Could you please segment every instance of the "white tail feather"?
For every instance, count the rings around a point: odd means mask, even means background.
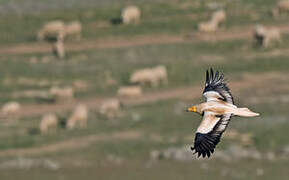
[[[234,115],[246,117],[252,117],[259,116],[259,113],[252,112],[252,111],[247,108],[237,108],[234,113]]]

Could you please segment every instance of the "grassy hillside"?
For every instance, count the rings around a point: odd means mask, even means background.
[[[18,116],[9,118],[1,117],[0,128],[0,180],[20,179],[26,180],[67,179],[180,179],[274,179],[288,179],[288,160],[286,150],[289,124],[288,120],[289,64],[289,39],[286,33],[282,34],[282,42],[269,48],[256,47],[250,35],[235,35],[250,32],[254,24],[258,23],[286,27],[289,17],[286,13],[276,20],[269,13],[277,1],[269,0],[216,1],[162,0],[138,0],[133,2],[142,9],[142,18],[139,25],[112,24],[120,17],[121,9],[132,1],[98,0],[70,1],[52,1],[44,0],[40,2],[35,0],[15,1],[0,0],[0,51],[4,52],[0,56],[0,105],[13,100],[21,103],[23,108],[28,110]],[[192,155],[185,161],[170,159],[152,160],[151,151],[164,151],[172,147],[176,147],[187,150],[194,140],[194,134],[200,122],[201,116],[185,112],[186,107],[200,102],[205,72],[210,67],[222,71],[227,79],[237,105],[241,107],[246,106],[262,115],[255,118],[243,118],[233,117],[227,131],[234,130],[241,134],[250,134],[250,145],[242,144],[239,135],[234,139],[224,137],[215,152],[226,152],[235,145],[241,145],[244,151],[252,148],[261,154],[261,158],[236,158],[230,161],[225,158],[197,159]],[[129,78],[132,72],[142,68],[154,67],[161,64],[167,66],[169,84],[158,88],[142,87],[145,93],[143,102],[138,99],[127,100],[137,103],[124,103],[118,118],[109,119],[99,114],[97,105],[102,99],[115,96],[119,86],[130,85]],[[60,19],[66,21],[79,20],[83,25],[83,39],[79,41],[69,40],[65,42],[67,46],[75,44],[82,48],[94,44],[86,49],[68,48],[67,55],[63,60],[57,59],[48,52],[41,51],[45,45],[36,42],[35,34],[46,21]],[[57,109],[57,115],[64,122],[72,112],[71,106],[76,102],[87,103],[90,108],[88,127],[84,129],[76,129],[71,131],[59,126],[56,133],[40,135],[38,129],[40,120],[44,111],[48,113]],[[16,95],[32,90],[47,91],[55,84],[62,86],[74,86],[76,81],[84,82],[88,87],[77,91],[75,100],[71,102],[49,103],[40,99]],[[223,7],[227,13],[227,20],[218,32],[209,35],[196,33],[198,23],[209,18],[212,11]],[[111,86],[105,84],[105,74],[108,70],[117,83]],[[44,159],[58,164],[57,169],[50,168],[51,164],[42,165]],[[156,43],[155,38],[161,40],[161,36],[174,39],[170,41]],[[35,51],[24,52],[26,47],[36,47]],[[6,49],[16,49],[17,53],[4,53]],[[157,98],[163,93],[168,93],[168,98]],[[23,158],[29,158],[33,163],[29,165]],[[100,42],[107,43],[101,47]],[[39,61],[33,63],[33,58]],[[270,152],[274,157],[269,156]]]

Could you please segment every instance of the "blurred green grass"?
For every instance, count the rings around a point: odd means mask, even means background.
[[[41,116],[36,116],[21,118],[9,124],[4,122],[0,123],[0,150],[40,147],[58,142],[63,142],[76,138],[92,135],[110,134],[116,132],[136,131],[141,133],[141,137],[135,140],[115,140],[100,142],[94,142],[85,148],[68,149],[53,153],[46,153],[35,155],[26,155],[33,158],[49,158],[61,163],[61,169],[53,172],[40,167],[27,170],[13,169],[0,169],[1,179],[65,179],[156,179],[186,179],[190,178],[201,179],[274,179],[288,179],[288,160],[273,161],[263,160],[241,160],[228,163],[216,159],[212,160],[193,160],[189,162],[179,162],[171,160],[163,160],[151,165],[148,163],[150,150],[163,149],[174,146],[181,146],[193,142],[193,133],[200,121],[200,116],[183,112],[184,108],[191,103],[197,103],[201,98],[201,91],[200,97],[189,102],[178,99],[166,100],[154,103],[130,107],[124,107],[121,117],[111,121],[97,114],[97,109],[91,109],[87,129],[78,129],[71,131],[59,128],[57,134],[45,135],[32,135],[27,132],[31,129],[38,128]],[[289,46],[289,40],[288,35],[284,35],[282,44],[264,50],[253,45],[251,39],[209,42],[194,42],[156,45],[152,44],[133,47],[88,50],[80,52],[68,52],[65,60],[53,60],[47,63],[30,64],[29,59],[34,56],[40,59],[49,54],[39,53],[12,55],[0,54],[0,91],[0,104],[12,100],[20,101],[25,107],[25,103],[39,103],[35,100],[27,98],[12,98],[12,92],[35,89],[46,90],[51,86],[42,87],[31,85],[18,84],[16,80],[22,77],[55,81],[60,80],[63,85],[71,85],[77,79],[83,80],[89,83],[89,90],[75,93],[77,99],[114,96],[119,85],[129,85],[129,77],[132,72],[140,68],[151,67],[163,63],[168,69],[169,85],[158,89],[145,88],[145,92],[152,92],[161,90],[192,86],[203,86],[205,70],[210,67],[221,70],[230,82],[237,81],[246,73],[256,74],[277,73],[288,75],[289,60],[287,50]],[[135,3],[140,7],[143,13],[142,22],[138,25],[111,25],[109,21],[120,16],[121,8],[130,3],[130,1],[95,1],[95,6],[90,6],[91,2],[79,2],[73,1],[71,7],[59,4],[58,8],[52,8],[35,13],[27,11],[20,14],[13,12],[0,15],[0,45],[4,46],[35,41],[35,34],[42,24],[50,20],[61,19],[67,22],[77,19],[83,23],[84,29],[84,39],[126,37],[132,38],[137,35],[150,35],[155,36],[161,34],[176,35],[190,33],[196,30],[197,23],[208,18],[213,9],[208,8],[208,4],[216,1],[194,1],[200,2],[199,6],[192,5],[193,1],[183,0],[176,1],[172,0],[166,1],[139,0]],[[229,125],[229,129],[235,129],[244,133],[252,132],[254,145],[260,152],[277,151],[289,144],[287,140],[289,126],[288,117],[288,102],[270,101],[259,103],[249,103],[248,106],[257,112],[262,113],[260,117],[247,119],[234,117]],[[287,23],[288,17],[273,19],[270,13],[271,9],[276,2],[272,0],[240,1],[229,1],[223,0],[218,3],[224,4],[228,14],[228,19],[225,24],[225,28],[250,26],[256,23],[275,24]],[[238,104],[247,106],[247,102],[252,98],[263,99],[269,97],[278,98],[289,95],[287,89],[279,91],[280,83],[287,84],[289,79],[266,83],[269,87],[261,87],[269,90],[265,94],[259,93],[254,89],[245,89],[238,93],[237,100]],[[103,82],[104,74],[107,70],[112,72],[112,76],[117,80],[118,86],[106,87]],[[124,159],[124,163],[120,165],[108,161],[107,157],[111,154]],[[217,150],[221,150],[235,142],[225,139],[218,146]],[[264,175],[258,177],[255,171],[259,168],[264,169]],[[162,141],[153,141],[151,135],[161,136]],[[8,85],[3,83],[8,76],[13,82]],[[5,7],[8,1],[0,0],[0,7]],[[66,118],[71,112],[65,112],[58,115]],[[15,157],[1,157],[2,162]],[[277,49],[285,53],[273,55]],[[41,5],[52,3],[51,1],[42,1]],[[13,1],[18,5],[25,2]],[[84,165],[77,165],[77,162],[84,162]],[[191,136],[191,142],[186,138]],[[31,0],[29,4],[37,1]]]
[[[8,77],[15,81],[21,77],[39,80],[61,81],[63,85],[72,85],[74,81],[80,79],[88,82],[89,86],[88,91],[76,93],[76,97],[86,97],[115,95],[117,86],[107,87],[103,81],[105,71],[110,71],[112,75],[118,82],[118,86],[129,84],[129,77],[131,73],[138,69],[146,67],[152,67],[163,63],[167,68],[170,82],[168,86],[162,88],[170,88],[181,87],[194,84],[201,81],[204,75],[204,71],[209,67],[220,69],[227,74],[237,75],[243,72],[272,72],[276,71],[285,72],[288,70],[288,55],[282,54],[275,56],[262,56],[263,53],[270,53],[275,49],[267,50],[257,49],[250,45],[250,42],[245,40],[231,41],[208,42],[190,43],[184,43],[161,45],[148,45],[135,47],[111,49],[99,49],[80,52],[68,52],[68,57],[64,60],[60,60],[54,59],[47,63],[30,64],[29,59],[35,54],[21,55],[2,55],[0,58],[0,81],[4,82]],[[46,90],[50,88],[16,83],[11,83],[0,87],[0,102],[4,103],[10,98],[13,91],[18,91],[32,89],[39,89]],[[17,100],[26,102],[30,99],[13,98]],[[37,54],[38,60],[47,54]],[[286,47],[286,38],[282,48]],[[148,91],[154,91],[150,89],[147,88]],[[84,60],[80,59],[84,56]],[[249,55],[256,55],[251,57]]]
[[[183,34],[190,33],[196,30],[198,22],[208,19],[210,13],[214,11],[206,6],[206,3],[199,1],[194,2],[187,0],[175,1],[171,0],[169,1],[155,1],[157,2],[137,1],[136,4],[142,9],[142,22],[138,25],[127,25],[129,26],[111,24],[111,20],[120,18],[121,10],[126,4],[130,4],[129,1],[114,2],[111,6],[103,5],[96,6],[82,7],[72,6],[63,10],[61,4],[58,8],[54,8],[49,10],[32,14],[28,12],[19,14],[11,13],[5,14],[0,17],[0,44],[10,44],[22,42],[32,42],[36,40],[36,33],[41,27],[43,23],[54,20],[60,19],[66,22],[77,20],[82,22],[84,29],[83,35],[85,39],[121,36],[125,37],[139,35],[164,34]],[[256,23],[272,24],[273,21],[278,24],[287,22],[288,18],[273,19],[270,13],[273,5],[275,1],[271,0],[261,3],[259,1],[241,2],[220,1],[219,3],[227,10],[228,16],[225,26],[227,28],[234,26],[252,25]],[[43,1],[42,7],[49,1]],[[215,1],[208,1],[207,4],[212,3]]]

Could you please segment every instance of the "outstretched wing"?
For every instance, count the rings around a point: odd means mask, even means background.
[[[228,103],[233,104],[234,104],[233,98],[228,87],[227,86],[224,79],[224,75],[222,74],[220,75],[218,70],[214,75],[214,73],[211,67],[210,72],[210,74],[208,70],[206,72],[206,79],[205,88],[203,92],[203,96],[205,97],[207,102],[210,101],[214,100],[214,101],[218,100],[222,100]]]
[[[198,153],[198,158],[201,154],[204,157],[209,157],[213,153],[216,146],[220,141],[222,135],[228,125],[229,122],[231,117],[231,114],[226,114],[219,116],[211,112],[206,111],[204,114],[203,119],[200,125],[197,130],[195,138],[194,147],[191,147],[191,150],[196,153]]]

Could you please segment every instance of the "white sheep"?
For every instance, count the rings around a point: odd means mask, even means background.
[[[264,47],[268,47],[272,45],[275,42],[281,43],[281,35],[279,29],[275,28],[265,28],[264,26],[260,25],[256,25],[254,29],[254,30],[253,34],[255,39],[260,45]]]
[[[127,97],[131,98],[140,97],[142,94],[142,90],[140,86],[123,86],[119,88],[117,92],[117,95],[121,97]]]
[[[159,65],[153,68],[152,69],[152,74],[153,74],[155,78],[157,78],[159,82],[163,82],[164,85],[167,85],[168,83],[167,70],[165,66],[163,65]]]
[[[129,24],[133,23],[135,24],[139,23],[141,14],[141,12],[139,8],[135,6],[129,6],[127,7],[122,10],[122,15],[121,13],[123,23],[125,24]]]
[[[146,84],[147,83],[151,85],[153,87],[158,87],[161,82],[165,83],[166,85],[168,81],[167,76],[167,72],[165,66],[157,66],[153,68],[148,68],[135,71],[131,76],[130,78],[130,82],[133,83],[138,83],[142,85]]]
[[[274,17],[277,17],[281,14],[279,13],[285,12],[289,12],[289,0],[281,0],[283,1],[279,1],[276,6],[277,7],[273,8],[272,13]]]
[[[65,26],[63,22],[64,21],[56,20],[54,21],[49,22],[45,24],[44,24],[40,31],[39,31],[37,35],[37,39],[41,41],[43,40],[52,38],[57,39],[64,39],[65,33]]]
[[[218,28],[220,24],[225,22],[226,18],[226,14],[224,10],[217,10],[219,11],[215,11],[212,15],[210,20],[206,22],[202,22],[198,24],[198,30],[202,32],[213,32],[217,31]]]
[[[141,69],[136,71],[131,75],[130,80],[131,83],[138,83],[142,85],[145,85],[147,83],[152,85],[153,87],[156,84],[155,79],[152,73],[151,74],[151,69],[149,68],[145,68],[147,69]]]
[[[65,25],[65,35],[68,36],[73,36],[78,40],[80,40],[82,35],[81,36],[82,32],[82,26],[80,22],[78,21],[73,21]]]
[[[66,125],[67,129],[71,129],[75,128],[78,122],[80,128],[86,128],[87,124],[88,116],[88,109],[85,105],[81,104],[79,104],[75,109],[72,115],[71,116],[68,120]]]
[[[46,114],[42,117],[39,128],[40,128],[40,130],[41,134],[45,134],[49,132],[50,131],[56,132],[57,127],[58,123],[58,119],[56,115],[52,113],[47,113],[49,114]]]
[[[198,24],[198,30],[201,32],[215,32],[217,30],[218,26],[218,24],[214,21],[210,21],[206,22],[202,22]]]
[[[58,99],[73,99],[74,97],[74,91],[72,87],[65,87],[61,88],[56,86],[54,86],[50,88],[49,92],[50,94]]]
[[[110,119],[116,118],[119,113],[121,105],[119,100],[114,98],[115,99],[111,99],[105,100],[105,101],[101,103],[99,110],[99,112],[100,114],[105,116]]]
[[[224,23],[226,19],[226,12],[223,10],[219,10],[217,11],[216,11],[212,14],[211,21],[213,21],[219,25],[220,23]]]
[[[3,105],[1,111],[4,115],[9,115],[17,113],[20,109],[20,107],[21,107],[19,103],[17,102],[11,101],[13,102],[9,102]]]
[[[65,56],[65,52],[63,40],[58,40],[52,44],[52,48],[53,52],[58,58],[63,59]]]

